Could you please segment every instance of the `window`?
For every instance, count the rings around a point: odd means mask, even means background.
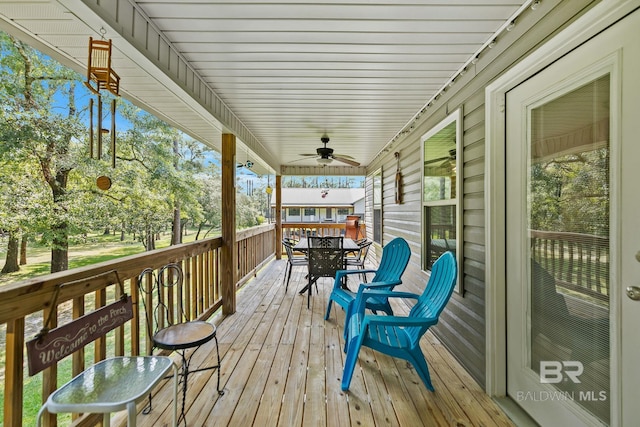
[[[304,216],[306,217],[315,216],[315,208],[305,208],[304,211]]]
[[[332,217],[332,209],[330,208],[326,208],[325,214],[325,218],[327,219],[331,219]]]
[[[289,212],[289,216],[300,216],[300,208],[289,208],[288,210]]]
[[[461,180],[459,174],[462,165],[459,153],[462,153],[461,128],[461,111],[457,110],[422,138],[423,174],[422,191],[423,213],[423,239],[422,250],[423,266],[424,270],[430,270],[433,263],[444,251],[451,251],[456,257],[460,264],[460,241],[458,237],[460,226],[459,202],[461,195]]]
[[[373,241],[379,244],[382,244],[382,173],[380,169],[374,173],[373,178],[373,237]]]
[[[337,215],[340,216],[345,216],[349,214],[349,209],[343,208],[338,208],[337,211]]]

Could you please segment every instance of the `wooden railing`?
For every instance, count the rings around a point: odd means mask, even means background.
[[[554,277],[557,285],[601,300],[609,300],[609,264],[610,260],[609,239],[606,237],[577,233],[530,230],[532,258],[543,268]]]
[[[247,280],[256,275],[258,269],[260,268],[274,256],[275,250],[275,238],[276,232],[274,224],[269,224],[239,231],[236,236],[236,245],[238,268],[237,266],[238,287],[245,283]]]
[[[71,355],[71,374],[76,375],[85,369],[85,360],[96,362],[114,356],[147,354],[150,350],[150,342],[145,331],[143,305],[139,303],[138,276],[143,269],[150,268],[156,271],[168,263],[180,263],[184,272],[184,283],[178,294],[192,319],[207,319],[222,305],[220,253],[223,244],[221,237],[187,243],[85,267],[48,275],[0,287],[0,325],[6,325],[6,348],[3,379],[4,387],[4,427],[26,425],[23,416],[25,365],[24,342],[39,332],[50,311],[54,311],[49,328],[62,324],[119,299],[119,287],[114,283],[118,280],[124,284],[125,292],[131,296],[134,306],[134,319]],[[238,232],[236,240],[238,287],[255,274],[260,267],[275,255],[275,229],[272,224]],[[58,367],[64,363],[70,363],[67,359],[42,371],[42,392],[43,400],[58,387]],[[101,419],[86,414],[73,425],[93,425]],[[50,415],[45,420],[45,425],[56,425],[56,415]],[[92,347],[93,357],[85,357],[85,349],[90,352]]]
[[[282,223],[283,237],[298,239],[301,237],[314,236],[339,236],[345,233],[346,227],[346,223],[326,223],[288,222],[286,223]],[[366,228],[364,223],[360,223],[358,237],[362,238],[366,237]]]

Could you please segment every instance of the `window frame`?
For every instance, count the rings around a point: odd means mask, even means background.
[[[427,267],[428,263],[427,256],[428,242],[429,232],[427,220],[427,208],[442,206],[455,206],[456,212],[455,218],[456,234],[455,254],[459,272],[455,289],[457,293],[463,293],[461,275],[461,269],[463,256],[462,252],[463,228],[463,217],[462,213],[463,199],[463,161],[462,157],[463,151],[463,136],[462,121],[463,117],[461,109],[457,109],[423,135],[421,138],[421,211],[420,215],[421,219],[421,267],[424,272],[430,271]],[[455,186],[455,197],[450,199],[436,200],[425,200],[425,146],[432,137],[451,124],[455,123],[456,146],[455,175],[456,179]]]
[[[382,168],[379,168],[371,174],[372,202],[372,239],[375,244],[382,246],[383,242],[383,179]],[[379,214],[378,231],[376,228],[375,214],[376,210],[379,210]],[[379,194],[380,200],[376,203],[377,200],[376,195],[376,182],[379,182]]]

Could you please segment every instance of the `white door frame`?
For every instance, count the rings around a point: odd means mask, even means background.
[[[505,95],[508,91],[611,25],[639,6],[638,0],[603,0],[552,39],[487,86],[485,94],[485,216],[486,240],[485,297],[486,339],[486,391],[490,396],[499,397],[506,396],[507,391],[506,370],[506,295],[505,212],[506,208],[505,187]],[[619,408],[612,407],[612,425],[618,418]]]

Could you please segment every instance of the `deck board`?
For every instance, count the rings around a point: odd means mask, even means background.
[[[216,390],[217,370],[199,372],[190,376],[187,398],[187,425],[192,426],[439,426],[513,426],[511,422],[464,370],[435,336],[427,332],[421,344],[431,371],[435,393],[427,391],[411,364],[362,348],[348,393],[340,389],[344,359],[342,326],[344,322],[344,312],[339,306],[334,308],[328,321],[323,320],[331,284],[329,279],[320,281],[317,294],[314,286],[310,310],[306,306],[307,297],[297,293],[304,284],[304,269],[294,269],[287,293],[282,281],[285,260],[271,262],[241,289],[237,297],[238,307],[234,315],[222,317],[218,312],[211,321],[217,325],[222,362],[221,381],[225,394],[220,397]],[[172,397],[169,381],[155,391],[153,411],[147,415],[138,414],[138,426],[169,426]],[[212,342],[202,346],[193,356],[192,369],[215,364],[215,347]],[[113,415],[112,425],[121,426],[127,425],[124,412]],[[396,303],[393,310],[406,314],[408,307],[402,303]]]

